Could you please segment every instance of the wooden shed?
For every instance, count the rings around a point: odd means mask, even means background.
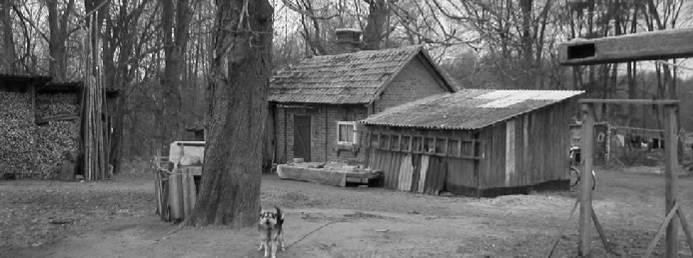
[[[317,162],[334,161],[358,163],[365,158],[359,142],[360,135],[357,121],[391,107],[432,95],[454,91],[453,81],[437,67],[422,46],[409,46],[400,48],[357,52],[312,57],[277,72],[270,81],[270,119],[267,132],[272,145],[272,160],[276,163],[283,163],[296,158]]]
[[[385,175],[384,184],[386,188],[434,194],[445,192],[482,197],[516,193],[525,193],[532,189],[568,188],[567,174],[569,165],[568,155],[570,140],[569,122],[575,104],[570,99],[584,92],[577,91],[464,89],[456,93],[435,95],[385,110],[360,122],[365,125],[364,146],[367,150],[367,163],[369,167],[383,170]]]

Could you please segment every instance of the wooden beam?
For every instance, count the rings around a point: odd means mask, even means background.
[[[682,211],[680,207],[678,210],[677,208],[677,213],[679,217],[682,228],[685,234],[686,238],[689,248],[693,254],[693,235],[691,234],[689,226],[686,218],[684,213]]]
[[[592,181],[591,172],[593,168],[593,162],[594,152],[593,148],[594,142],[594,127],[593,104],[588,103],[582,104],[583,122],[581,144],[582,142],[582,157],[584,157],[584,166],[581,175],[581,185],[579,226],[579,230],[578,255],[584,257],[590,257],[591,251],[591,231],[592,223],[591,219],[592,211]]]
[[[629,104],[650,105],[676,105],[680,103],[680,100],[660,99],[603,99],[581,99],[577,102],[584,104],[588,103],[597,104]]]
[[[665,211],[667,214],[671,212],[676,202],[677,182],[678,177],[676,173],[678,166],[677,148],[678,144],[677,134],[678,130],[676,113],[678,109],[674,106],[668,106],[665,110],[666,115],[664,128],[665,132],[665,207]],[[676,219],[673,219],[668,225],[666,231],[666,252],[665,257],[678,257],[678,229],[676,226]]]
[[[559,44],[559,63],[563,65],[588,65],[634,61],[680,58],[693,57],[693,28],[686,28],[684,29],[676,29],[648,32],[592,39],[577,39]]]
[[[675,204],[670,211],[666,216],[664,220],[658,229],[656,234],[652,241],[649,243],[647,248],[643,257],[650,257],[660,238],[664,235],[665,231],[665,229],[670,223],[676,212],[679,208],[679,204],[675,202]]]

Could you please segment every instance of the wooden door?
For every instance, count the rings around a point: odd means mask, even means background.
[[[294,144],[293,149],[295,158],[304,158],[305,162],[310,161],[311,145],[311,129],[310,116],[306,115],[294,115]]]

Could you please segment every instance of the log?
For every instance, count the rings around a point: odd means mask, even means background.
[[[592,193],[592,178],[590,172],[593,168],[594,127],[593,104],[582,104],[582,111],[584,120],[582,130],[582,137],[581,142],[583,146],[583,151],[584,163],[583,172],[581,176],[581,193],[580,197],[579,230],[578,255],[589,257],[591,252],[591,233]]]

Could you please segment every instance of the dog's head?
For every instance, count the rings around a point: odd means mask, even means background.
[[[281,211],[278,207],[274,207],[274,209],[265,210],[261,210],[260,214],[259,223],[261,225],[272,227],[276,226],[277,225],[281,225],[283,222],[284,217]]]

